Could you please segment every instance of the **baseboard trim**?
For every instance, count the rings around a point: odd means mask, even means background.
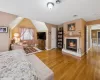
[[[46,50],[52,50],[47,48],[46,48]]]
[[[70,54],[76,56],[81,57],[85,54],[79,54],[75,52],[63,49],[62,48],[62,52],[65,52],[62,54]]]
[[[55,48],[49,48],[51,49],[46,48],[44,49],[48,50],[57,49]]]
[[[88,53],[88,51],[92,48],[90,48],[85,52]]]

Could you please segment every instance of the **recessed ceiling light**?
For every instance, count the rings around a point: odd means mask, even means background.
[[[79,15],[73,15],[73,17],[77,17]]]
[[[54,3],[50,2],[48,2],[47,5],[48,8],[51,9],[54,7]]]

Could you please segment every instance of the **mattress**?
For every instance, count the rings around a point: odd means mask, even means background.
[[[36,71],[37,74],[40,80],[54,80],[54,74],[52,70],[48,68],[49,67],[45,65],[35,54],[30,54],[32,55],[27,55],[27,59],[32,63],[32,65]]]
[[[28,60],[27,59],[24,51],[22,50],[12,50],[14,51],[9,51],[0,53],[0,80],[40,80],[40,79],[37,74],[36,71],[32,65],[32,63]]]

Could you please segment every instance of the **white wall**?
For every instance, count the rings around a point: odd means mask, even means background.
[[[46,32],[46,39],[45,43],[46,43],[45,49],[49,50],[48,49],[48,29],[45,23],[43,22],[38,21],[34,20],[32,20],[32,21],[38,32]]]
[[[15,15],[7,14],[9,13],[0,12],[0,27],[4,26],[9,27],[9,25],[16,17]],[[9,37],[9,28],[8,29],[8,33],[0,33],[0,52],[5,51],[7,51],[9,48],[9,40],[10,42]]]
[[[100,29],[100,24],[95,24],[97,25],[91,25],[91,30],[96,30]]]
[[[34,21],[32,21],[38,32],[46,32],[48,29],[45,23],[43,22],[32,20]]]

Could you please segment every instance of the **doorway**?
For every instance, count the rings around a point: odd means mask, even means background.
[[[86,51],[88,52],[90,48],[96,47],[100,46],[100,24],[96,24],[94,25],[87,25],[86,30]]]
[[[98,41],[98,45],[100,45],[100,31],[98,31],[97,34]]]
[[[51,49],[56,48],[56,28],[52,27],[51,30]]]

